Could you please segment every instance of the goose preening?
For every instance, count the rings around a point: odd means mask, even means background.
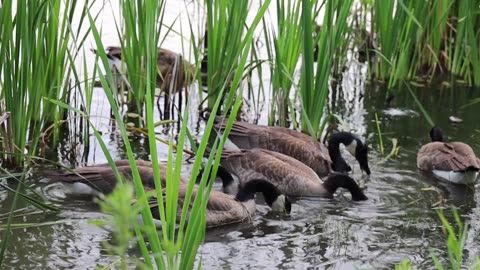
[[[328,144],[328,149],[324,144],[305,134],[288,128],[281,127],[257,125],[244,122],[236,121],[233,125],[228,137],[229,141],[224,148],[231,150],[261,148],[282,153],[292,157],[302,162],[314,170],[320,177],[325,176],[333,172],[347,172],[351,171],[351,167],[345,161],[340,152],[340,144],[343,144],[346,148],[356,159],[360,166],[361,170],[365,171],[368,176],[371,173],[368,165],[368,148],[359,137],[349,132],[338,132],[331,135]],[[222,117],[217,117],[214,127],[218,130],[223,130],[226,126],[226,122]]]
[[[256,209],[255,200],[255,194],[259,192],[263,193],[265,200],[273,211],[289,213],[291,209],[291,203],[287,197],[279,192],[275,186],[267,181],[254,179],[241,187],[235,196],[230,195],[214,190],[210,192],[206,210],[206,219],[207,227],[212,227],[245,221],[249,219],[254,214]],[[111,193],[117,184],[117,180],[112,169],[106,164],[102,164],[94,166],[78,168],[68,172],[63,171],[59,172],[51,172],[47,174],[51,182],[60,182],[69,188],[71,193],[79,195],[91,195],[96,196]],[[153,171],[150,162],[140,160],[136,162],[145,190],[150,190],[154,188]],[[118,170],[130,181],[132,177],[132,170],[127,160],[121,160],[116,162]],[[181,179],[179,190],[179,211],[181,211],[187,189],[187,180]],[[153,217],[158,220],[154,223],[160,225],[159,219],[158,204],[157,200],[153,197],[149,202]],[[166,176],[166,168],[161,165],[161,180],[163,185],[167,181]],[[194,187],[193,196],[197,194],[197,187]]]
[[[328,176],[326,180],[322,181],[313,169],[294,158],[277,152],[257,148],[246,150],[236,151],[230,152],[225,150],[222,154],[221,166],[239,179],[241,187],[253,180],[262,180],[270,182],[278,189],[280,193],[291,196],[317,196],[321,197],[332,198],[338,188],[346,188],[351,194],[352,200],[356,201],[368,199],[354,180],[346,174],[335,173]]]
[[[195,68],[179,54],[170,50],[163,48],[158,48],[157,63],[158,72],[156,82],[157,85],[162,91],[167,93],[172,92],[177,92],[194,81]],[[123,62],[122,64],[122,51],[121,47],[115,46],[110,46],[105,49],[111,70],[120,74],[117,83],[118,87],[123,81],[130,89],[130,87],[124,73],[125,67]],[[91,51],[96,52],[96,49]]]
[[[469,184],[474,183],[478,176],[480,168],[480,161],[476,156],[474,152],[470,146],[462,142],[443,142],[443,137],[442,130],[438,127],[433,127],[430,132],[430,137],[432,142],[422,146],[417,155],[417,166],[420,170],[432,172],[434,176],[442,180],[458,184]]]

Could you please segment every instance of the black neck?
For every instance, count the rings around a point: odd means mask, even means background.
[[[328,178],[323,184],[323,186],[327,191],[333,195],[336,191],[340,187],[348,190],[351,194],[354,201],[367,200],[367,197],[360,188],[354,180],[350,177],[344,174],[331,174]]]
[[[437,127],[433,127],[430,132],[430,137],[433,143],[434,142],[442,142],[443,140],[443,133],[441,128]]]
[[[204,37],[204,54],[202,60],[201,59],[200,71],[204,73],[207,73],[208,69],[208,32],[209,31],[205,30]]]
[[[262,192],[264,196],[266,203],[271,206],[280,194],[275,186],[271,183],[267,181],[263,180],[250,180],[241,187],[236,196],[236,199],[242,202],[252,199],[257,192]]]
[[[224,167],[220,166],[218,168],[216,177],[219,177],[222,181],[222,182],[224,189],[233,184],[234,182],[234,180],[232,176]],[[199,183],[201,180],[204,173],[205,168],[202,168],[197,176],[196,182]],[[212,170],[210,170],[210,176],[208,177],[208,181],[210,181],[211,177]]]
[[[345,145],[350,145],[355,138],[352,133],[346,132],[339,132],[332,135],[329,140],[328,149],[330,157],[332,161],[332,166],[334,171],[341,172],[347,172],[351,171],[351,167],[349,166],[341,155],[339,147],[341,142]]]
[[[228,189],[229,186],[234,184],[234,180],[232,176],[224,167],[220,166],[219,165],[217,173],[217,177],[221,178],[223,187],[224,189]]]

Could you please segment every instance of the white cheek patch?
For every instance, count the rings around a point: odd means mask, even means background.
[[[273,211],[280,212],[284,212],[286,211],[285,207],[285,203],[286,199],[284,195],[279,195],[275,201],[273,202],[271,207]]]
[[[354,157],[356,153],[357,142],[354,138],[350,144],[345,146],[345,147],[349,153],[353,155]]]

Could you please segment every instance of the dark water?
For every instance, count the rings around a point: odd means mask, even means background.
[[[445,235],[436,211],[442,208],[449,220],[453,220],[450,208],[457,209],[463,220],[469,224],[466,244],[465,257],[468,262],[480,254],[479,247],[480,212],[478,187],[470,188],[439,182],[415,169],[416,153],[420,146],[428,141],[429,126],[405,89],[397,89],[393,100],[387,105],[387,89],[377,85],[364,85],[362,80],[355,79],[360,74],[352,74],[333,90],[330,96],[328,110],[341,116],[350,128],[368,140],[371,149],[370,160],[372,175],[367,179],[350,157],[351,164],[355,164],[353,177],[365,187],[369,200],[364,202],[352,202],[340,192],[334,200],[321,199],[299,200],[294,206],[290,216],[279,216],[271,214],[265,206],[259,205],[259,212],[252,223],[220,228],[207,233],[206,243],[202,245],[199,254],[205,269],[305,269],[313,267],[332,269],[390,269],[404,258],[408,259],[420,269],[434,267],[430,257],[432,252],[442,258],[446,257]],[[90,224],[91,220],[105,217],[90,200],[65,198],[62,186],[48,185],[35,173],[30,176],[36,191],[62,209],[59,213],[43,213],[20,201],[17,216],[14,223],[32,223],[32,227],[13,229],[4,263],[7,268],[24,269],[91,269],[97,266],[106,266],[118,259],[109,255],[101,243],[112,239],[111,233]],[[469,143],[476,152],[480,153],[480,136],[479,105],[462,108],[469,100],[480,97],[478,91],[457,86],[452,89],[444,89],[440,86],[415,91],[435,122],[443,128],[448,140],[460,140]],[[375,119],[375,112],[379,117],[386,153],[391,152],[391,138],[397,138],[400,149],[398,157],[387,160],[380,154]],[[112,155],[116,158],[123,158],[122,146],[118,139],[105,128],[104,138],[108,143]],[[0,189],[0,221],[4,223],[13,196]],[[86,159],[89,164],[102,162],[105,158],[93,138]],[[195,111],[196,106],[191,107],[190,131],[200,137],[202,132]],[[138,157],[146,158],[148,145],[141,139],[135,139],[134,144]],[[83,162],[81,158],[67,159],[60,150],[55,153],[64,162],[74,164]],[[464,119],[463,123],[455,124],[449,123],[448,118],[452,114]],[[159,143],[158,150],[161,158],[166,158],[166,146]],[[132,264],[139,251],[131,247]],[[15,189],[15,182],[9,181],[9,185]],[[263,112],[260,122],[265,124]],[[184,172],[188,175],[188,165]]]

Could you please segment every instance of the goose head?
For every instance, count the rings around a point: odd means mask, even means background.
[[[242,186],[238,192],[236,196],[236,200],[243,202],[254,199],[255,193],[259,192],[263,193],[266,202],[273,211],[277,212],[290,213],[291,209],[291,202],[289,198],[283,194],[281,194],[277,188],[271,183],[265,180],[259,180],[253,180],[249,181]]]
[[[354,156],[358,162],[362,171],[364,171],[367,175],[371,174],[368,163],[368,146],[359,138],[355,135],[349,132],[340,132],[333,134],[330,138],[328,148],[331,160],[332,160],[332,170],[339,172],[347,172],[351,171],[351,168],[341,156],[339,149],[339,144],[342,143],[350,154]]]
[[[353,201],[367,200],[368,198],[363,191],[358,185],[352,178],[345,174],[337,173],[332,174],[324,181],[323,186],[329,194],[333,195],[338,188],[344,188],[348,190],[351,194]]]
[[[443,132],[441,128],[437,126],[436,126],[431,129],[429,135],[430,133],[430,137],[432,141],[433,142],[442,142],[443,140]]]

